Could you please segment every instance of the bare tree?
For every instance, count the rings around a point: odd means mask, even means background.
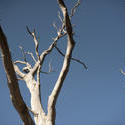
[[[73,37],[73,32],[71,23],[71,19],[74,14],[76,9],[79,5],[81,1],[78,1],[71,11],[71,15],[68,14],[67,8],[63,0],[57,0],[63,15],[63,17],[61,17],[60,12],[58,16],[62,24],[59,30],[55,24],[52,25],[56,28],[57,32],[57,37],[54,38],[52,43],[49,47],[49,48],[44,51],[43,51],[40,55],[38,51],[39,43],[38,39],[36,35],[36,31],[34,29],[33,33],[27,26],[27,30],[31,37],[32,37],[35,44],[35,51],[37,58],[36,60],[32,52],[25,52],[21,46],[20,47],[21,50],[23,55],[24,60],[22,61],[18,60],[13,62],[11,56],[7,42],[6,36],[3,32],[2,28],[0,26],[0,47],[2,54],[2,58],[6,74],[7,75],[8,85],[10,92],[10,96],[13,104],[20,116],[22,120],[25,125],[35,125],[33,124],[40,125],[55,125],[55,119],[56,113],[55,108],[57,100],[65,79],[69,70],[69,68],[71,60],[73,60],[81,64],[87,69],[86,65],[81,61],[72,57],[72,52],[74,48],[75,44]],[[43,108],[41,94],[40,85],[40,73],[46,73],[46,74],[53,71],[53,70],[50,63],[49,66],[49,71],[47,72],[42,72],[41,69],[46,56],[51,53],[54,48],[64,57],[63,65],[57,80],[53,89],[49,97],[48,98],[47,113],[46,114]],[[31,108],[28,108],[24,101],[23,101],[18,84],[18,80],[24,80],[29,91],[31,95]],[[61,50],[57,47],[57,43],[60,38],[65,37],[63,36],[67,36],[67,43],[66,52],[65,54],[61,52]],[[33,67],[27,60],[26,55],[29,54],[32,58],[35,63]],[[18,64],[22,64],[24,66],[21,70],[18,65]],[[34,121],[29,113],[30,111],[33,115]],[[36,80],[35,76],[37,76]]]

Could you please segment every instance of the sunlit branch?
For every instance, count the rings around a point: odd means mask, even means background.
[[[33,57],[33,53],[29,52],[24,52],[29,55],[30,55],[32,59],[33,59],[35,63],[37,62],[34,56]]]
[[[29,29],[28,26],[26,26],[28,33],[33,37],[35,45],[35,49],[36,55],[39,61],[40,59],[40,57],[38,51],[39,43],[36,37],[36,34],[35,29],[32,33]]]
[[[12,62],[11,54],[9,49],[6,37],[4,34],[3,30],[2,29],[0,25],[0,49],[2,53],[3,57],[2,58],[3,62],[7,77],[8,85],[10,92],[12,102],[15,108],[18,112],[22,120],[25,125],[34,125],[34,123],[30,115],[26,105],[21,95],[20,90],[18,85],[18,81],[15,73],[15,68]],[[23,76],[22,72],[20,75]],[[18,71],[18,67],[16,67],[17,69]]]

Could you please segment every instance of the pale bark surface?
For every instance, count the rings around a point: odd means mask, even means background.
[[[74,7],[71,12],[71,15],[68,14],[67,8],[63,0],[57,0],[58,3],[63,15],[63,19],[59,14],[59,18],[62,23],[62,24],[61,28],[57,29],[57,37],[54,38],[52,43],[49,47],[49,48],[44,51],[39,55],[38,49],[39,45],[38,39],[37,39],[35,31],[31,32],[27,26],[27,30],[29,33],[33,38],[35,46],[35,50],[37,58],[36,60],[31,52],[24,52],[22,47],[20,47],[22,52],[24,56],[24,61],[16,60],[18,61],[12,62],[12,61],[6,38],[2,30],[2,28],[0,28],[0,48],[2,52],[2,56],[3,62],[7,76],[9,89],[10,89],[10,93],[13,104],[18,112],[22,120],[25,125],[33,125],[35,121],[35,125],[55,125],[56,112],[55,109],[57,99],[63,85],[65,79],[69,70],[70,65],[70,61],[73,60],[80,63],[81,64],[87,69],[86,65],[81,61],[72,57],[72,52],[74,48],[75,44],[73,37],[73,32],[71,22],[71,18],[74,14],[75,10],[78,6],[79,4],[79,0],[77,3]],[[55,47],[59,53],[64,57],[63,65],[57,80],[53,89],[48,99],[47,113],[45,113],[45,112],[42,105],[43,104],[41,96],[40,83],[40,75],[42,67],[45,58]],[[16,75],[22,80],[24,80],[29,91],[31,95],[31,108],[27,108],[27,107],[20,93],[18,82]],[[67,43],[66,52],[64,55],[57,46],[57,43],[59,39],[67,34]],[[33,67],[27,62],[25,55],[29,54],[32,58],[35,63]],[[26,66],[22,69],[18,68],[18,63],[24,65]],[[29,113],[29,111],[33,114],[34,122],[33,121]],[[35,76],[36,74],[37,78],[35,80]],[[52,71],[52,69],[48,72],[48,73]]]
[[[2,56],[3,62],[5,69],[5,70],[7,77],[8,85],[10,92],[10,97],[14,106],[18,112],[21,118],[25,125],[34,125],[34,123],[29,113],[29,111],[24,102],[19,89],[18,82],[14,69],[10,53],[7,42],[7,40],[3,32],[1,26],[0,28],[0,48],[2,52]]]

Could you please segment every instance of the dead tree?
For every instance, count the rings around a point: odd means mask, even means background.
[[[38,39],[36,35],[36,31],[34,29],[33,33],[27,26],[27,30],[31,37],[32,37],[35,44],[35,51],[37,58],[36,60],[32,52],[25,52],[21,46],[20,48],[23,54],[24,60],[22,61],[18,60],[13,62],[11,56],[7,42],[6,36],[3,32],[2,28],[0,26],[0,47],[2,54],[2,58],[7,78],[8,82],[8,86],[10,91],[10,96],[13,104],[24,124],[25,125],[55,125],[55,119],[56,113],[55,108],[57,100],[65,79],[69,70],[71,60],[73,60],[81,64],[87,69],[86,65],[78,59],[72,58],[72,52],[74,48],[75,44],[75,42],[73,38],[73,31],[71,23],[71,19],[74,14],[76,9],[79,5],[81,1],[78,1],[71,11],[71,15],[68,14],[67,8],[63,0],[57,0],[60,8],[62,12],[63,17],[60,16],[60,13],[58,16],[62,24],[60,28],[58,29],[57,30],[57,25],[53,24],[57,31],[57,37],[54,38],[52,43],[49,47],[49,48],[44,51],[43,51],[40,55],[38,51],[39,43]],[[43,103],[41,98],[40,81],[40,75],[44,60],[48,54],[50,54],[54,48],[64,57],[63,65],[57,80],[53,89],[49,97],[48,98],[47,113],[45,113],[45,112],[42,105]],[[24,80],[29,91],[31,95],[31,108],[28,108],[22,98],[18,84],[18,79]],[[57,47],[57,43],[60,38],[65,37],[63,36],[67,36],[67,43],[66,52],[65,54],[61,52],[61,50]],[[32,58],[35,63],[33,67],[26,59],[26,54],[29,54]],[[21,70],[18,65],[18,63],[24,65],[24,66]],[[48,73],[52,72],[51,63],[49,66],[50,68]],[[30,111],[33,115],[34,121],[29,113]],[[37,79],[35,79],[35,74],[37,77]]]

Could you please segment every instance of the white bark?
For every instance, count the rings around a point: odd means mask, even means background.
[[[28,27],[27,26],[27,30],[29,33],[33,38],[35,45],[35,50],[37,58],[37,61],[34,57],[33,54],[29,52],[25,53],[24,52],[21,46],[21,50],[23,51],[24,58],[24,61],[18,61],[20,60],[15,61],[12,65],[12,61],[11,58],[9,59],[11,63],[11,65],[9,66],[13,67],[12,71],[11,73],[10,71],[9,73],[9,68],[7,65],[8,61],[6,58],[2,58],[5,59],[4,63],[7,74],[8,79],[10,82],[8,83],[11,83],[12,78],[16,79],[15,80],[16,86],[17,91],[19,89],[17,85],[18,85],[16,77],[16,75],[15,76],[11,76],[11,74],[13,71],[13,75],[16,71],[16,73],[22,80],[24,80],[31,95],[31,108],[29,108],[29,112],[30,111],[33,113],[35,125],[55,125],[55,121],[56,113],[55,108],[58,96],[60,92],[63,85],[65,79],[69,70],[70,63],[71,59],[76,61],[80,63],[86,68],[87,68],[85,64],[80,61],[76,59],[72,58],[72,52],[75,45],[75,43],[73,39],[73,35],[72,26],[70,20],[73,15],[74,15],[75,9],[79,4],[79,3],[74,7],[72,11],[71,16],[68,15],[68,12],[63,0],[57,0],[61,10],[63,14],[63,20],[59,14],[59,19],[61,20],[62,24],[61,28],[58,30],[57,28],[57,37],[52,40],[54,40],[52,44],[50,45],[48,49],[44,51],[41,55],[39,55],[38,50],[38,42],[35,31],[33,32],[30,31]],[[56,45],[58,40],[65,35],[67,35],[67,43],[66,52],[67,53],[63,54],[57,49],[64,57],[64,60],[62,68],[54,87],[52,91],[50,97],[49,95],[48,102],[47,113],[46,115],[42,105],[42,103],[43,103],[41,98],[40,83],[40,71],[45,58],[53,49]],[[26,105],[25,104],[21,98],[21,94],[20,96],[18,92],[18,95],[19,100],[14,99],[14,104],[21,117],[24,122],[25,125],[32,125],[34,124],[32,120],[32,119],[28,113],[28,110],[26,106],[25,107],[26,111],[24,115],[25,116],[22,116],[22,112],[19,110],[23,107],[19,107],[17,106],[20,102],[22,105]],[[27,62],[25,54],[30,54],[35,63],[35,65],[33,67]],[[2,45],[0,40],[0,48],[5,51],[2,51],[4,56],[8,54],[9,56],[10,52],[8,51],[7,53],[4,47],[4,43]],[[23,71],[25,71],[25,73],[21,71],[17,65],[17,63],[19,63],[25,65],[25,68],[24,66]],[[13,93],[13,86],[12,88],[11,85],[9,86],[12,97],[13,98],[17,95],[13,95],[16,93]],[[36,81],[34,77],[36,73],[37,77],[37,79]],[[3,35],[1,32],[0,37]],[[4,41],[6,41],[7,40],[5,38]]]
[[[2,53],[2,57],[5,70],[7,76],[9,91],[10,89],[10,96],[13,104],[15,108],[18,112],[24,124],[25,125],[34,125],[34,123],[30,115],[27,107],[26,106],[25,102],[24,102],[19,89],[18,82],[17,78],[16,77],[12,61],[10,52],[8,47],[7,40],[2,30],[1,25],[0,28],[0,48]],[[24,75],[20,72],[18,73],[22,76]],[[18,70],[17,66],[16,69]]]
[[[39,85],[35,80],[31,74],[30,73],[24,77],[24,81],[25,81],[28,88],[30,92],[31,96],[31,109],[34,113],[35,124],[36,123],[40,123],[38,122],[41,116],[41,118],[44,117],[45,117],[45,112],[44,114],[43,108],[41,103],[40,90],[39,92],[40,88],[39,89],[40,86]]]

